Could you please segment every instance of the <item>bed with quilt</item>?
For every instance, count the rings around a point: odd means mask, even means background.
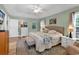
[[[35,47],[36,51],[41,52],[42,52],[46,49],[50,49],[51,47],[56,45],[60,43],[61,39],[60,41],[62,34],[54,30],[50,30],[48,33],[40,32],[33,32],[29,33],[29,37],[31,37],[29,39],[25,40],[28,44],[30,46],[31,45],[35,45]]]

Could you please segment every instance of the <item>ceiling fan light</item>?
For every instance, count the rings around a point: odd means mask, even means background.
[[[38,13],[42,11],[41,8],[36,8],[38,9],[34,9],[34,13]]]
[[[37,13],[41,11],[39,9],[35,9],[34,12],[35,13]]]

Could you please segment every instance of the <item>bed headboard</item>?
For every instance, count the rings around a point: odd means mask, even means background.
[[[60,26],[53,25],[55,26],[51,25],[46,26],[44,27],[47,28],[49,30],[54,30],[59,32],[63,34],[64,36],[64,27]]]

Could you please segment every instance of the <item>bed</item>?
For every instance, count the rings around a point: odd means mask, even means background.
[[[50,49],[52,46],[54,46],[60,43],[60,38],[61,38],[61,36],[63,36],[63,32],[62,33],[60,31],[62,31],[63,28],[61,29],[61,27],[59,27],[59,31],[57,31],[58,30],[58,28],[57,28],[54,26],[55,28],[54,29],[50,29],[49,25],[48,27],[46,27],[49,30],[46,34],[45,32],[31,32],[31,33],[29,33],[29,35],[32,38],[32,41],[30,40],[30,42],[34,42],[35,45],[36,51],[38,51],[38,52],[43,52],[45,49]],[[28,40],[25,41],[28,42]],[[53,25],[52,28],[53,28]],[[56,29],[57,29],[57,30]],[[34,40],[34,41],[33,41]]]

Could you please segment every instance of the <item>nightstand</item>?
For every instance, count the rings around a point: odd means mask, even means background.
[[[61,39],[61,46],[65,48],[69,46],[74,44],[75,42],[74,38],[70,38],[65,36],[62,36]]]

